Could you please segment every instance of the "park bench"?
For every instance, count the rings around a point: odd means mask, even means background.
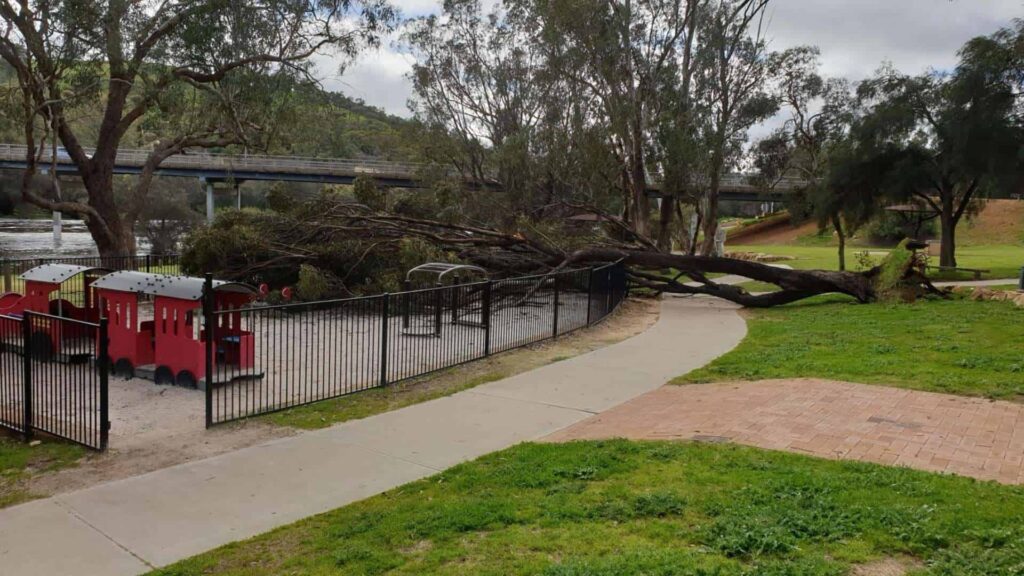
[[[936,266],[928,265],[927,269],[936,269],[942,272],[965,272],[972,273],[975,280],[981,280],[982,274],[990,273],[992,271],[985,269],[981,269],[946,266]]]

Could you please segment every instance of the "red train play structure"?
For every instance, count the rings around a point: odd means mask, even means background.
[[[202,318],[202,303],[205,281],[201,278],[155,274],[60,264],[46,264],[26,271],[21,277],[25,284],[25,295],[10,293],[0,296],[0,314],[18,318],[28,311],[95,322],[102,316],[108,318],[108,355],[116,373],[129,377],[136,376],[152,379],[158,383],[194,387],[206,383],[206,335]],[[213,310],[217,310],[215,332],[216,338],[214,363],[217,375],[230,375],[235,368],[239,371],[252,368],[254,360],[253,333],[241,329],[241,308],[255,300],[258,290],[248,285],[234,282],[212,281]],[[33,351],[46,350],[48,355],[59,350],[63,341],[70,337],[92,336],[71,334],[64,328],[61,334],[40,333],[31,335]]]
[[[20,277],[24,284],[24,293],[6,293],[0,296],[0,315],[21,318],[26,311],[92,322],[99,321],[100,309],[93,283],[111,271],[105,268],[63,264],[45,264],[26,271]],[[69,339],[90,337],[89,331],[83,326],[48,322],[33,326],[31,345],[36,357],[46,357],[60,353],[63,343]]]
[[[204,279],[200,278],[154,274],[131,271],[120,271],[108,274],[94,282],[93,287],[98,293],[104,314],[108,318],[109,354],[117,373],[151,378],[158,383],[173,383],[192,388],[206,379],[206,334],[201,322]],[[231,312],[216,315],[216,336],[214,364],[246,369],[252,367],[254,360],[253,334],[241,329],[241,309],[258,295],[256,289],[243,283],[212,281],[214,310]],[[143,299],[152,300],[152,319],[143,319],[139,309]]]

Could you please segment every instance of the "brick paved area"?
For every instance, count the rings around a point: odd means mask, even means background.
[[[681,386],[667,385],[547,437],[551,441],[621,437],[636,439],[688,439],[735,442],[769,449],[785,450],[830,458],[854,459],[957,474],[1006,483],[1024,483],[1024,405],[1012,403],[877,386],[811,379],[797,379]]]

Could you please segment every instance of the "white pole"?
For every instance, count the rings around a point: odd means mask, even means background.
[[[212,225],[214,218],[214,190],[213,183],[205,178],[201,178],[201,182],[205,183],[206,189],[206,201],[207,223]]]

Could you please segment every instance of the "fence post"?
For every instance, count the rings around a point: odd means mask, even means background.
[[[485,329],[484,348],[484,356],[490,356],[491,340],[491,311],[492,281],[488,279],[484,287],[483,301],[481,311],[482,320]]]
[[[145,258],[145,269],[147,273],[151,272],[151,255],[146,253]]]
[[[587,308],[586,325],[591,327],[592,319],[593,293],[595,273],[594,272],[595,268],[593,266],[589,268],[588,277]]]
[[[32,437],[33,421],[33,400],[32,377],[31,323],[31,312],[26,311],[22,317],[23,357],[23,434],[26,442],[30,441]]]
[[[435,309],[435,337],[441,337],[442,333],[441,322],[442,324],[444,297],[444,288],[439,284],[434,293]]]
[[[386,292],[383,296],[382,313],[381,347],[380,354],[381,358],[380,363],[380,386],[386,386],[388,381],[387,375],[388,371],[389,326],[390,298],[390,294]]]
[[[213,277],[211,273],[207,273],[204,280],[202,309],[203,317],[203,330],[205,338],[205,398],[206,428],[210,428],[213,424],[213,409],[214,357],[216,352],[215,341],[215,321],[213,317]]]
[[[552,338],[558,338],[559,310],[559,290],[558,275],[557,273],[553,275],[554,287],[553,295],[554,299],[553,314],[553,327]]]
[[[410,325],[410,297],[411,285],[408,281],[404,281],[402,285],[402,292],[400,297],[400,301],[402,318],[402,328],[407,330]]]
[[[99,379],[100,389],[99,393],[100,399],[100,451],[107,449],[110,425],[109,416],[109,361],[108,318],[102,316],[99,321]]]

